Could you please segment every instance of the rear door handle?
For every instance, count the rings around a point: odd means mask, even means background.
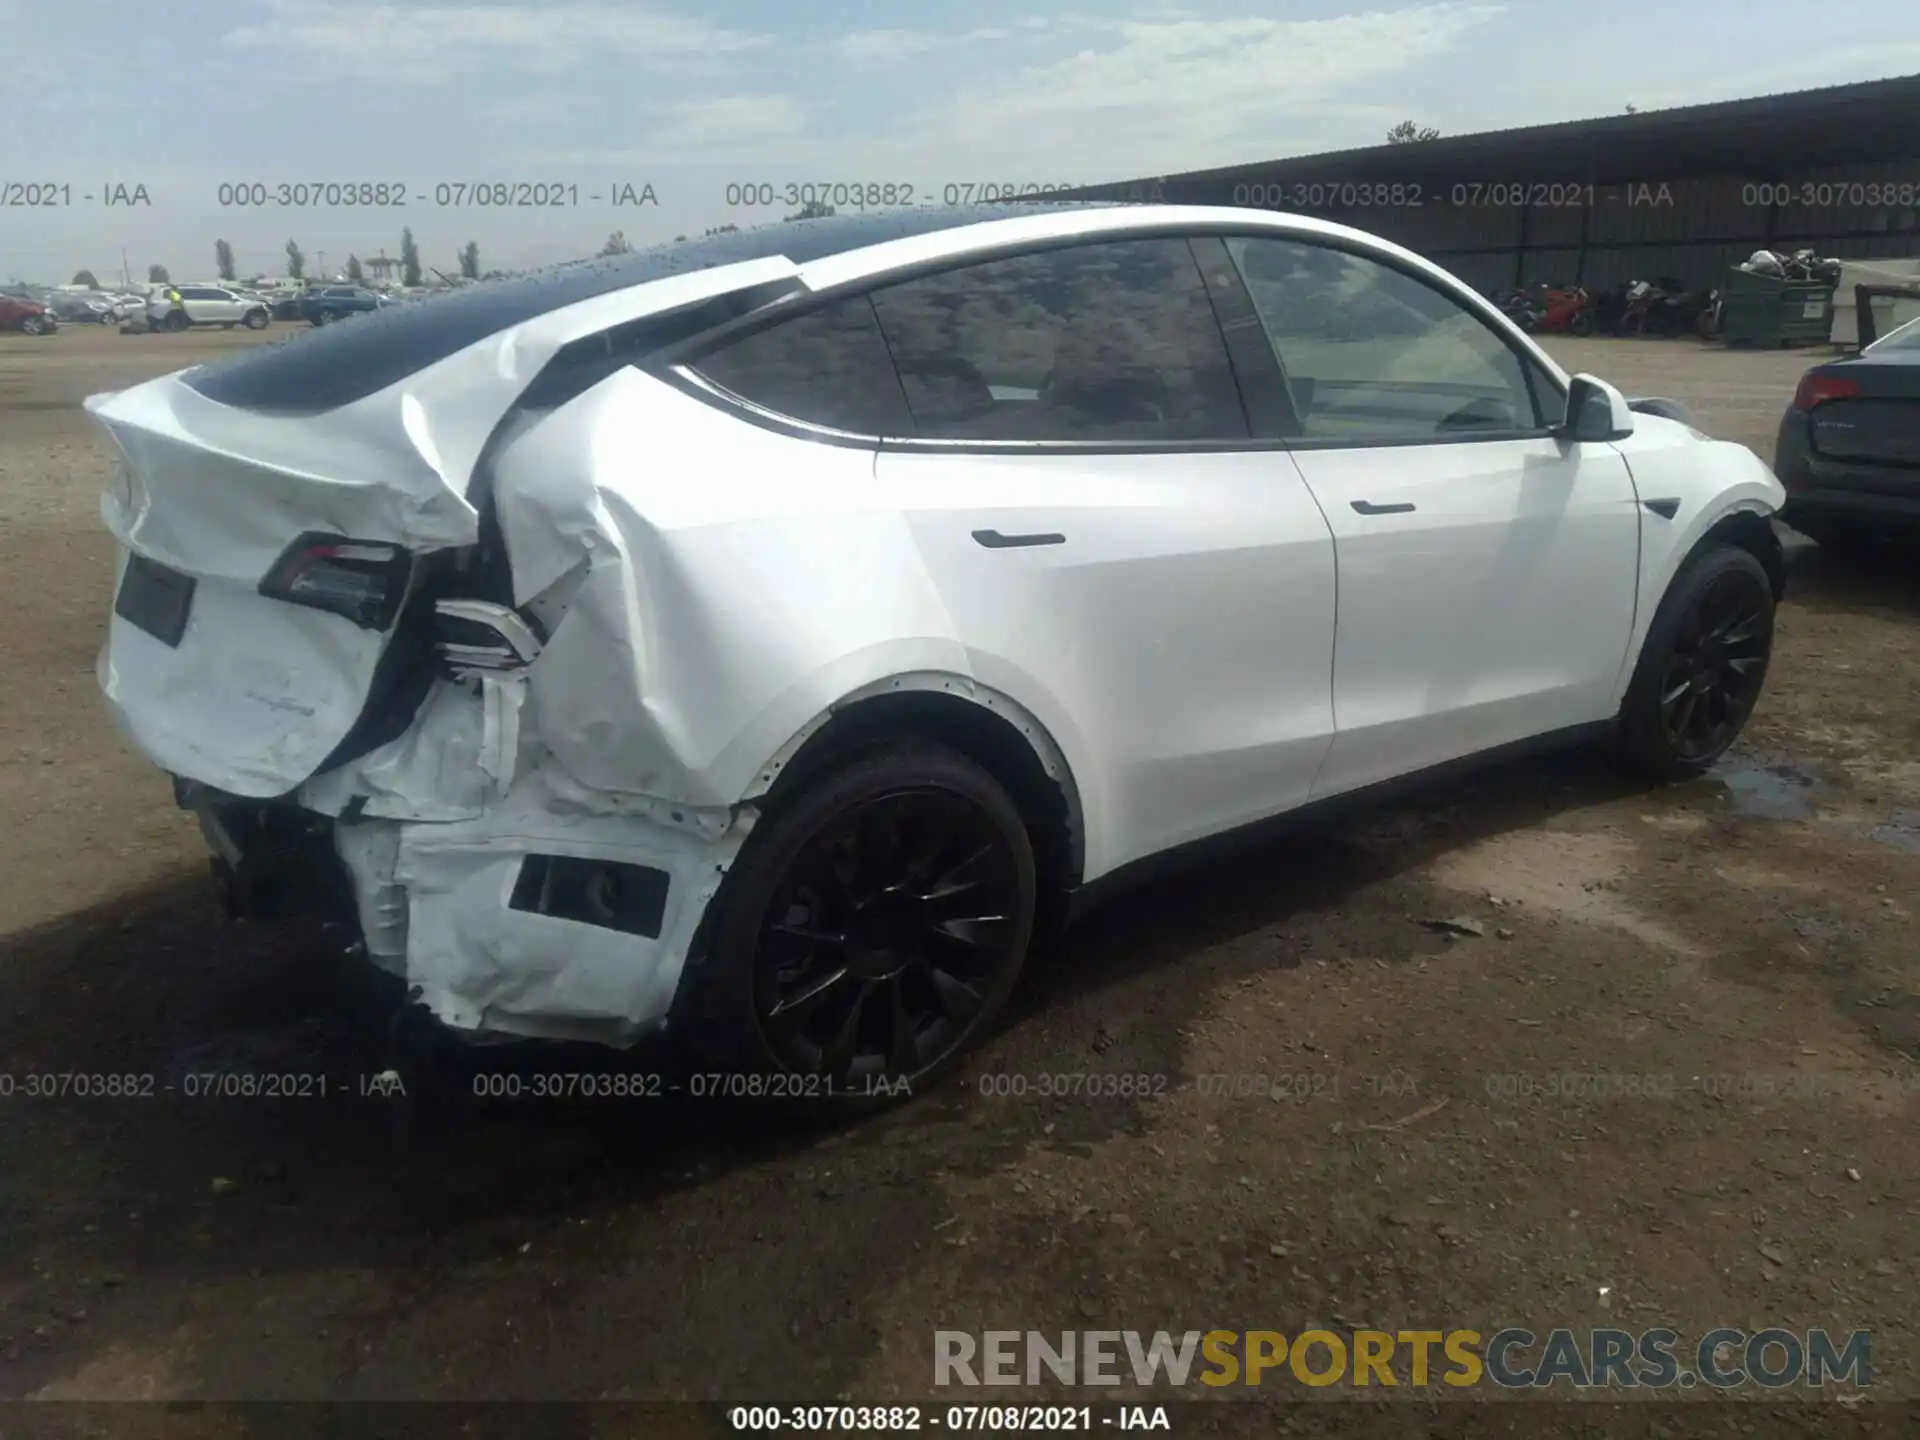
[[[1414,512],[1417,507],[1412,503],[1402,503],[1378,505],[1364,500],[1351,501],[1352,508],[1357,512],[1364,515],[1382,515]]]
[[[993,549],[1064,544],[1067,538],[1061,533],[1036,533],[1005,535],[994,529],[973,530],[972,538],[983,547]]]

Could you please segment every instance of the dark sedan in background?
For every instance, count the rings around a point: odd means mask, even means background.
[[[354,315],[371,312],[396,302],[377,292],[357,286],[343,285],[311,289],[300,300],[300,316],[315,327]]]
[[[1920,319],[1899,328],[1854,356],[1817,365],[1805,374],[1778,431],[1774,469],[1788,494],[1781,518],[1815,540],[1853,534],[1920,529]]]

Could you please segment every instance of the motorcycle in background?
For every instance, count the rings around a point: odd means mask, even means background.
[[[1569,334],[1577,337],[1591,335],[1595,328],[1595,303],[1593,295],[1583,287],[1575,286],[1542,289],[1540,297],[1542,312],[1539,327],[1543,331]]]
[[[1506,316],[1516,324],[1523,332],[1533,334],[1539,329],[1545,316],[1545,309],[1527,289],[1517,288],[1493,295],[1495,302]]]

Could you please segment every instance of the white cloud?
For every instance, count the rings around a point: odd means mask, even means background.
[[[1344,98],[1348,103],[1453,49],[1469,32],[1500,15],[1502,6],[1445,4],[1303,21],[1252,18],[1218,21],[1186,19],[1118,24],[1114,43],[971,84],[923,117],[900,127],[906,151],[957,157],[982,166],[1051,167],[1064,173],[1030,177],[1071,183],[1181,170],[1285,153],[1290,148],[1327,149],[1312,133],[1322,112]]]
[[[961,33],[910,30],[894,28],[850,32],[823,43],[822,48],[843,61],[857,65],[880,66],[894,64],[931,51],[1011,38],[1014,32],[1005,28],[984,27]]]
[[[434,81],[499,65],[551,73],[594,56],[611,53],[631,61],[664,66],[763,46],[768,38],[719,29],[704,22],[627,4],[577,3],[540,7],[529,5],[360,5],[328,0],[270,0],[273,20],[229,31],[223,39],[234,46],[285,51],[308,58],[322,72],[375,80]]]
[[[650,112],[665,126],[650,135],[654,152],[680,153],[794,136],[805,130],[806,108],[787,96],[734,95],[708,100],[677,102],[650,107]]]
[[[894,29],[877,29],[848,33],[826,43],[824,47],[843,59],[856,64],[881,65],[898,61],[934,48],[944,38],[933,33]]]
[[[1083,16],[1056,17],[1053,27],[1087,33],[1081,49],[1059,60],[1004,67],[960,87],[933,87],[944,97],[924,110],[896,114],[874,133],[808,134],[798,125],[764,125],[756,132],[696,127],[619,152],[512,157],[526,162],[751,164],[766,178],[824,168],[836,179],[896,180],[930,188],[946,182],[1010,180],[1078,184],[1190,169],[1305,150],[1320,150],[1385,128],[1366,102],[1391,103],[1393,78],[1446,53],[1472,30],[1502,13],[1499,4],[1442,4],[1311,21],[1170,19],[1144,22],[1094,22]],[[842,37],[838,43],[856,53],[906,55],[920,32],[871,31]],[[1327,116],[1338,115],[1341,138],[1327,141]]]

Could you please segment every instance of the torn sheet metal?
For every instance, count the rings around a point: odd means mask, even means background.
[[[875,485],[871,451],[803,444],[748,426],[649,375],[631,370],[616,373],[504,446],[493,466],[494,494],[520,603],[587,568],[530,672],[529,713],[542,743],[583,786],[608,793],[652,796],[701,808],[730,805],[744,796],[767,759],[842,698],[882,677],[928,670],[969,677],[973,663],[893,495]],[[706,454],[727,455],[726,485],[688,484]]]
[[[712,838],[699,830],[656,823],[641,816],[569,814],[556,809],[549,786],[550,766],[526,772],[505,799],[475,819],[450,823],[344,822],[336,826],[336,845],[354,878],[370,952],[405,978],[438,1019],[461,1030],[624,1044],[667,1017],[697,927],[752,825],[750,813]],[[657,939],[510,907],[521,865],[529,853],[646,865],[669,875],[666,907]],[[395,905],[404,903],[404,921],[395,921]]]
[[[189,577],[196,587],[185,635],[172,647],[116,615],[98,669],[103,690],[129,737],[163,767],[235,794],[265,798],[289,792],[312,774],[359,717],[388,637],[335,615],[260,596],[258,584],[293,539],[312,530],[396,544],[420,553],[475,543],[479,517],[467,497],[476,463],[499,422],[561,346],[632,319],[796,273],[790,262],[775,258],[674,276],[576,303],[487,338],[361,400],[318,414],[266,413],[221,405],[192,389],[181,372],[85,402],[126,458],[123,475],[102,501],[102,518],[122,547]]]

